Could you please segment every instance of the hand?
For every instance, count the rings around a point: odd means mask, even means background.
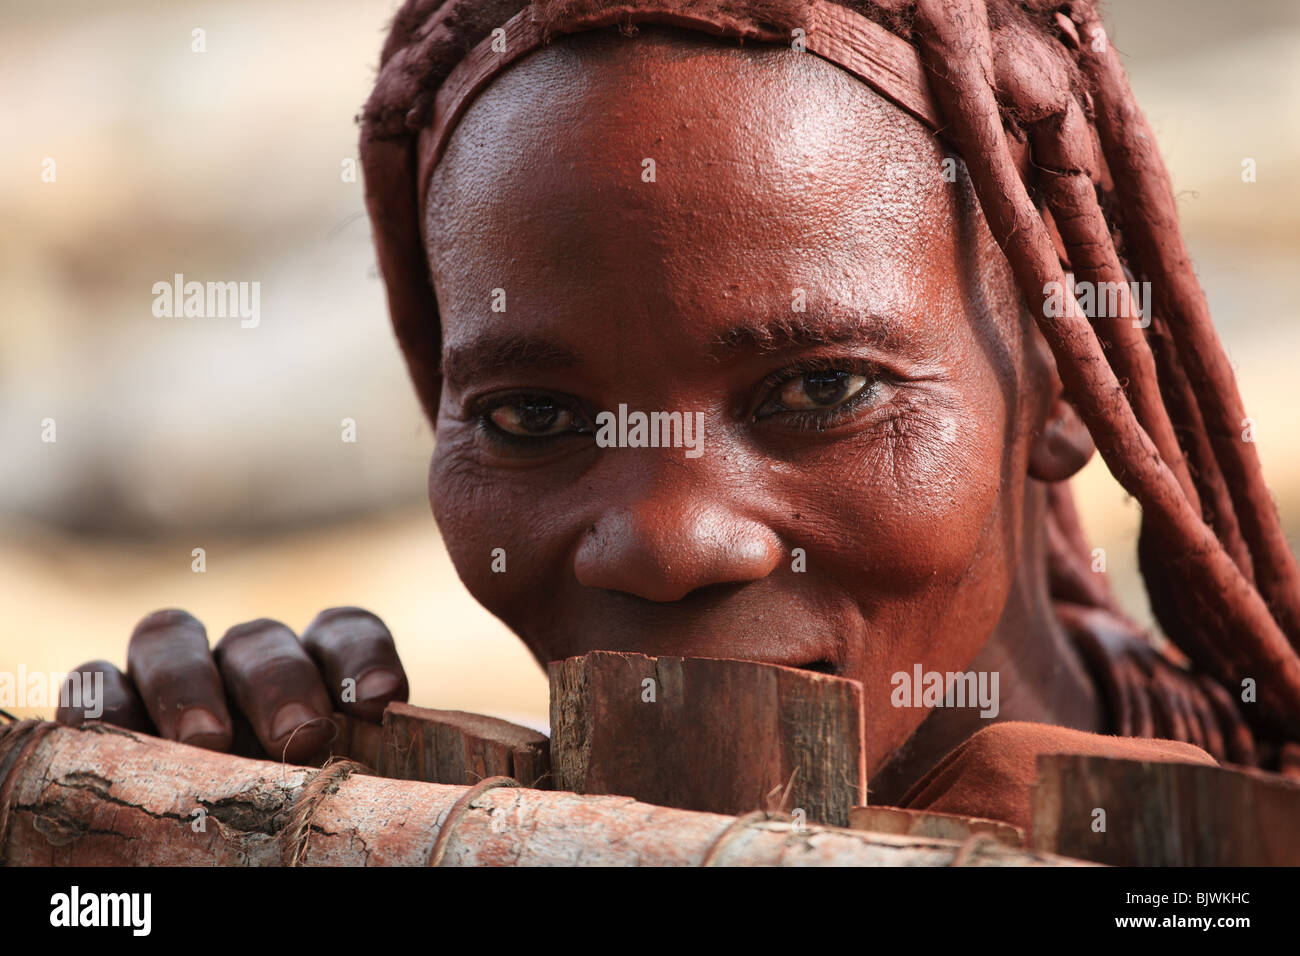
[[[82,687],[93,687],[102,673],[102,700],[88,700],[76,694],[64,698],[75,706],[60,706],[55,720],[73,726],[92,716],[114,725],[213,750],[306,764],[323,757],[338,732],[330,716],[336,711],[377,724],[388,701],[408,699],[409,685],[390,633],[379,617],[357,607],[336,607],[320,612],[299,638],[284,624],[264,618],[231,627],[210,652],[205,627],[186,611],[170,609],[151,613],[136,626],[129,642],[126,674],[104,660],[78,666],[68,680],[81,676]]]

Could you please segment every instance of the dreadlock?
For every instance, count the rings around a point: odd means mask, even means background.
[[[1300,571],[1286,541],[1252,441],[1244,440],[1245,413],[1228,357],[1218,339],[1180,234],[1169,177],[1092,0],[833,0],[914,46],[924,65],[947,143],[962,157],[989,227],[1005,253],[1020,292],[1051,348],[1067,395],[1116,480],[1142,507],[1139,562],[1155,618],[1172,643],[1155,644],[1118,608],[1102,576],[1089,571],[1089,553],[1067,482],[1049,487],[1049,584],[1057,613],[1109,698],[1120,735],[1165,737],[1195,743],[1219,759],[1296,771],[1300,764]],[[436,97],[461,59],[529,4],[520,0],[408,0],[393,20],[375,89],[360,118],[367,193],[396,332],[427,414],[437,417],[441,334],[419,224],[416,141],[433,119]],[[806,22],[810,0],[710,0],[657,5],[652,16],[632,2],[596,4],[606,24],[646,20],[690,26],[745,40],[785,40]],[[1118,318],[1048,313],[1046,290],[1067,288],[1065,274],[1120,292]],[[1139,327],[1127,292],[1131,280],[1151,282],[1150,326]],[[535,18],[559,22],[584,0],[533,3]],[[1258,701],[1240,705],[1235,699],[1246,681],[1254,681]],[[707,27],[685,14],[707,6]]]

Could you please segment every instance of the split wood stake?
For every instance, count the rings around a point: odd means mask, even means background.
[[[861,683],[809,671],[745,661],[666,657],[599,651],[551,664],[551,760],[556,788],[590,794],[620,794],[659,805],[730,814],[766,809],[768,794],[780,793],[784,811],[803,811],[806,821],[847,826],[851,807],[865,802],[864,719]]]

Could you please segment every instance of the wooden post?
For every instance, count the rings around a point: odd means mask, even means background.
[[[865,801],[864,724],[861,683],[804,670],[744,661],[645,656],[633,653],[596,652],[551,664],[551,761],[557,789],[589,794],[619,794],[663,806],[731,814],[763,809],[785,809],[812,822],[843,826],[848,824],[850,808]]]
[[[458,711],[429,709],[393,701],[385,708],[376,769],[379,774],[390,778],[447,784],[468,785],[493,776],[513,777],[526,787],[550,790],[549,745],[545,735],[500,719]]]
[[[1033,792],[1033,820],[1030,844],[1032,848],[1113,865],[1179,866],[1300,865],[1300,783],[1260,771],[1174,763],[1154,763],[1074,755],[1044,755],[1037,758],[1039,778]]]

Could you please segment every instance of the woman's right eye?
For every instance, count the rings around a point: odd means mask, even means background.
[[[578,417],[570,408],[544,396],[528,396],[503,402],[486,411],[484,418],[496,429],[510,436],[529,438],[546,438],[566,433],[580,431]]]

